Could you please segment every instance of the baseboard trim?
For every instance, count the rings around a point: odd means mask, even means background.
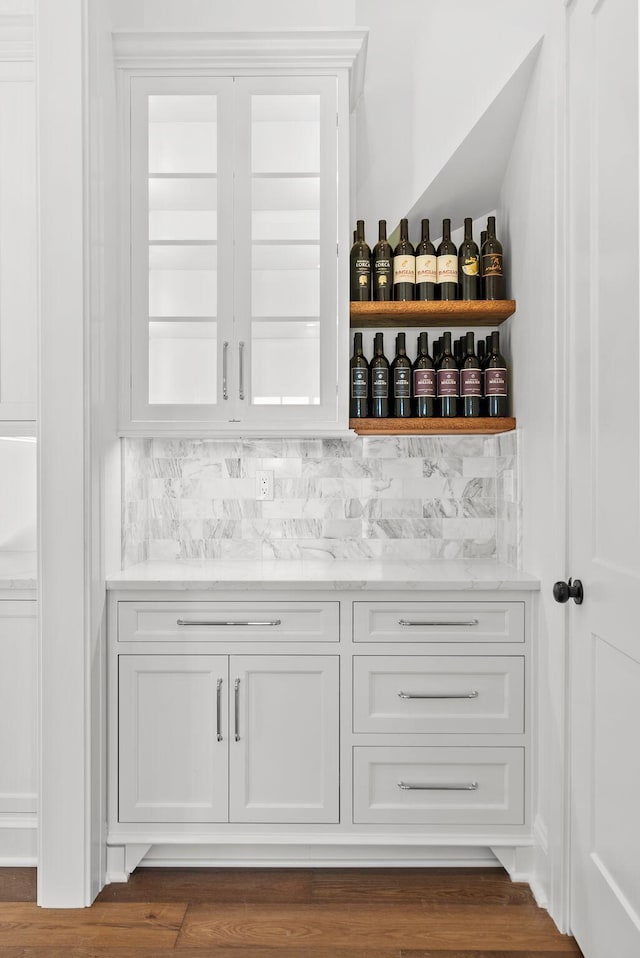
[[[0,815],[0,867],[32,867],[37,865],[37,818],[36,814],[12,815],[4,813]]]

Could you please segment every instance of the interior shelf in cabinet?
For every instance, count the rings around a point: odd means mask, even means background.
[[[488,301],[484,300],[468,301],[454,300],[450,301],[361,302],[350,302],[350,324],[352,328],[421,327],[492,326],[499,325],[515,312],[516,304],[514,300],[502,300]]]
[[[442,418],[409,418],[352,418],[349,422],[350,428],[360,435],[440,435],[493,434],[511,431],[516,428],[516,419],[512,417],[491,417],[467,418],[463,417],[446,419]]]

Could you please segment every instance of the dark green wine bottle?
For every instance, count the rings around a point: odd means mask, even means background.
[[[437,298],[437,261],[435,248],[429,237],[429,219],[422,219],[421,223],[422,231],[421,239],[415,250],[416,258],[415,264],[416,274],[415,299],[422,301],[431,301]]]
[[[374,355],[370,364],[370,379],[371,387],[370,416],[377,418],[389,417],[389,364],[384,352],[382,332],[376,332],[374,339]]]
[[[408,220],[403,218],[400,222],[400,239],[394,250],[393,263],[393,299],[399,301],[410,301],[414,299],[415,293],[415,253],[413,245],[408,240]]]
[[[356,238],[350,252],[350,301],[371,301],[371,251],[365,240],[364,221],[358,219],[356,227]]]
[[[479,296],[479,249],[472,236],[472,218],[464,218],[464,238],[458,252],[458,277],[460,296],[460,300],[477,300]]]
[[[508,415],[508,371],[506,361],[500,353],[499,342],[499,332],[494,330],[491,334],[491,350],[485,365],[484,376],[484,387],[487,417],[503,417]]]
[[[362,333],[357,331],[354,335],[354,352],[350,362],[350,418],[364,418],[368,416],[369,402],[369,365],[363,354]]]
[[[398,418],[403,418],[411,416],[411,363],[406,353],[406,347],[405,332],[399,332],[396,338],[396,355],[391,364],[390,375],[390,380],[393,398],[392,415]]]
[[[503,300],[505,296],[505,282],[503,264],[503,247],[496,237],[495,228],[495,216],[489,216],[487,223],[487,238],[482,248],[482,265],[485,296],[485,300]]]
[[[442,339],[442,355],[439,361],[437,371],[437,394],[440,416],[447,418],[457,417],[458,411],[459,383],[460,372],[451,350],[451,332],[444,332]]]
[[[474,332],[466,332],[465,347],[460,379],[461,411],[464,417],[477,417],[481,415],[482,392],[482,372],[480,363],[474,349]]]
[[[372,282],[373,286],[373,300],[378,301],[390,301],[393,297],[393,251],[387,240],[386,220],[379,220],[379,237],[372,254],[373,268]]]
[[[433,361],[428,351],[428,332],[421,332],[418,339],[418,350],[416,359],[413,364],[412,369],[413,415],[423,418],[435,416],[436,392],[436,375]]]
[[[443,222],[443,237],[437,249],[437,280],[440,300],[456,300],[458,296],[458,268],[457,249],[451,238],[450,232],[451,224],[450,218],[445,218]]]

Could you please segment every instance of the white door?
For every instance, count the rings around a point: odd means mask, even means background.
[[[569,602],[571,677],[571,930],[587,958],[637,958],[640,953],[640,654],[640,476],[638,234],[638,0],[576,0],[568,10],[569,98],[568,106],[569,294],[572,346],[569,366],[572,371],[570,558],[569,573],[583,581],[585,596],[582,606]]]
[[[294,823],[337,823],[339,819],[339,662],[338,656],[232,656],[230,660],[231,703],[232,725],[230,729],[230,822]]]
[[[227,657],[223,655],[120,655],[119,660],[119,822],[227,822],[228,738]]]

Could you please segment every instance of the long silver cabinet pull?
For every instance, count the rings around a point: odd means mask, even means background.
[[[476,689],[469,692],[456,693],[452,692],[444,693],[409,693],[402,691],[397,692],[399,698],[406,699],[470,699],[477,698],[479,693]]]
[[[236,742],[240,741],[239,720],[239,697],[240,679],[236,677],[234,685],[234,704],[235,726],[235,740]]]
[[[281,625],[281,619],[268,620],[262,621],[229,621],[189,620],[177,619],[177,625],[186,627],[193,626],[224,627],[246,626],[259,627],[274,627]]]
[[[239,344],[239,396],[240,400],[244,400],[245,396],[244,389],[244,354],[245,344],[242,340]]]
[[[216,689],[217,695],[216,711],[217,717],[217,742],[222,742],[223,738],[221,730],[221,693],[223,680],[220,677],[217,681],[217,685]]]
[[[401,619],[397,622],[401,626],[428,626],[432,627],[451,626],[476,626],[479,624],[479,620],[475,619],[462,621],[413,621]]]
[[[397,783],[399,788],[405,790],[460,790],[471,791],[479,789],[478,782],[464,783],[435,783],[431,784],[427,783],[406,783],[401,781]]]
[[[223,347],[223,374],[222,378],[223,386],[223,399],[227,401],[229,397],[228,390],[228,354],[229,342],[224,340]]]

